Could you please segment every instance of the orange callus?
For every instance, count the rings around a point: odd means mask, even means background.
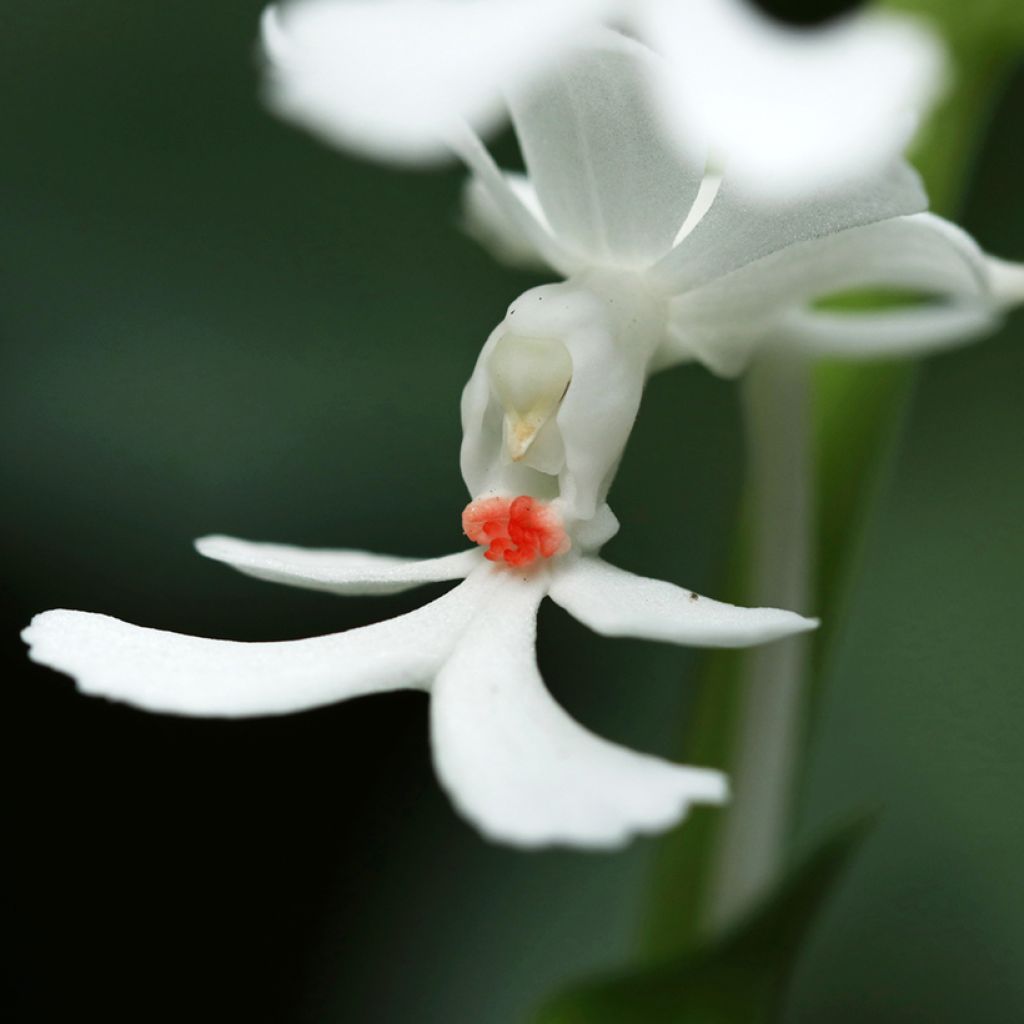
[[[541,558],[547,558],[566,552],[570,545],[569,539],[557,515],[548,504],[526,495],[513,498],[484,498],[471,502],[464,510],[462,516],[463,532],[474,542],[486,547],[485,557],[492,561],[502,561],[513,567],[525,566]]]

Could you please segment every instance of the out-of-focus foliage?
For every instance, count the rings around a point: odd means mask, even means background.
[[[992,59],[1013,57],[1024,43],[1024,10],[1016,0],[976,0],[968,5],[954,0],[883,0],[880,6],[919,14],[933,22],[955,53],[973,51],[980,57],[983,50]]]
[[[859,545],[866,500],[873,494],[882,452],[897,423],[897,413],[907,397],[913,365],[903,362],[870,364],[822,363],[816,370],[815,393],[818,490],[817,526],[818,604],[814,610],[826,618],[818,640],[819,660],[824,657],[839,611],[838,600]],[[953,75],[950,94],[922,129],[913,160],[927,181],[933,209],[955,211],[954,194],[971,169],[974,154],[985,138],[990,108],[1001,93],[1014,59],[1024,48],[1023,6],[1007,0],[994,0],[974,6],[949,3],[944,0],[911,0],[890,4],[925,16],[944,34],[951,51]],[[665,912],[662,896],[666,889],[678,891],[685,909],[700,905],[699,881],[714,843],[715,818],[704,814],[689,834],[665,838],[649,941],[652,949],[680,948],[695,940],[693,914],[676,916]],[[721,766],[728,765],[730,708],[736,700],[733,681],[742,663],[742,655],[726,653],[709,657],[703,696],[686,746]],[[734,559],[734,580],[742,584],[742,537]]]
[[[19,768],[13,798],[16,965],[28,1010],[10,1019],[245,1021],[517,1024],[559,984],[625,963],[642,922],[642,896],[654,843],[606,856],[559,853],[529,856],[488,846],[455,818],[429,772],[424,702],[416,695],[380,697],[289,719],[215,724],[147,716],[78,697],[67,682],[26,663],[16,631],[45,606],[86,607],[181,631],[245,639],[275,639],[341,629],[415,606],[420,595],[349,601],[242,579],[191,554],[191,538],[215,529],[279,541],[437,555],[459,544],[458,393],[487,332],[532,279],[495,267],[454,229],[459,175],[398,174],[344,159],[272,119],[258,104],[254,47],[261,0],[141,4],[120,0],[7,4],[0,41],[4,158],[0,165],[0,339],[5,347],[0,422],[5,663]],[[891,808],[816,929],[795,981],[794,1022],[1001,1024],[1024,1016],[1016,952],[1024,946],[1024,912],[1016,880],[1024,849],[1019,823],[1022,635],[1015,617],[1024,562],[1020,544],[1021,316],[996,340],[936,359],[919,377],[899,456],[874,504],[861,581],[846,601],[842,647],[832,660],[806,803],[803,838],[812,843],[837,813],[868,800]],[[734,389],[692,368],[653,379],[611,499],[624,527],[608,553],[628,567],[718,594],[742,467]],[[546,607],[540,632],[541,660],[560,700],[591,727],[621,742],[669,756],[685,723],[695,666],[690,652],[597,637]],[[1020,82],[996,123],[965,222],[993,252],[1024,259],[1019,124],[1024,92]],[[695,818],[671,838],[685,842],[702,824]]]
[[[838,830],[792,871],[769,900],[738,927],[713,945],[566,993],[539,1014],[539,1024],[767,1024],[778,1019],[786,987],[808,930],[867,831],[870,819],[863,818]]]
[[[1024,560],[1021,386],[1024,379],[1024,318],[1017,312],[999,335],[981,344],[925,362],[915,377],[911,399],[874,491],[855,576],[841,598],[842,625],[827,660],[805,777],[799,840],[806,843],[843,806],[878,800],[886,809],[876,834],[825,913],[798,970],[788,1021],[803,1024],[921,1019],[933,1024],[995,1024],[1024,1018],[1024,977],[1019,966],[1024,943],[1024,894],[1018,880],[1024,851],[1024,821],[1016,812],[1024,786],[1024,759],[1019,738],[1024,719],[1021,679],[1024,639],[1019,628],[1020,580]],[[1024,98],[1024,62],[991,120],[991,139],[973,174],[963,215],[965,223],[991,251],[1024,259],[1024,154],[1018,142]]]
[[[959,3],[954,0],[890,0],[882,5],[914,13],[928,21],[943,37],[950,54],[950,82],[945,98],[922,126],[911,155],[927,186],[931,209],[955,218],[962,207],[961,195],[990,123],[991,109],[1005,86],[1008,74],[1024,52],[1024,5],[1014,0],[981,0],[977,3]],[[872,486],[880,450],[893,429],[896,413],[907,392],[911,367],[906,363],[890,365],[825,364],[817,374],[819,477],[819,580],[822,599],[828,603],[835,595],[860,529],[863,500]]]

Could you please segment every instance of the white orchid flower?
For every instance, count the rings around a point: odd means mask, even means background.
[[[408,688],[430,691],[432,747],[437,773],[457,807],[488,837],[529,848],[556,843],[595,847],[618,846],[636,833],[659,831],[679,821],[692,803],[721,803],[727,796],[726,780],[718,771],[682,766],[627,750],[595,736],[567,716],[546,691],[537,668],[534,650],[537,608],[546,595],[596,632],[706,647],[758,644],[814,628],[816,622],[788,611],[736,607],[612,567],[597,552],[619,527],[604,500],[639,399],[633,353],[608,329],[634,319],[637,310],[627,305],[612,313],[586,296],[559,293],[568,286],[550,286],[523,297],[492,336],[465,392],[463,469],[473,500],[463,513],[463,531],[482,547],[423,561],[354,551],[315,551],[208,536],[196,544],[201,553],[263,579],[342,594],[391,593],[429,582],[463,580],[454,589],[416,611],[391,620],[329,636],[289,642],[245,643],[198,638],[136,626],[103,615],[61,610],[39,614],[23,634],[34,660],[75,677],[81,691],[159,712],[211,716],[269,715],[298,711],[366,694]]]
[[[669,72],[658,83],[656,114],[686,156],[697,159],[706,144],[728,168],[733,186],[752,194],[776,198],[843,183],[880,170],[901,152],[917,122],[943,88],[945,63],[941,42],[919,19],[890,12],[863,11],[820,28],[801,30],[774,24],[742,0],[297,0],[267,9],[263,25],[264,49],[269,58],[269,102],[280,112],[343,147],[378,158],[417,163],[442,160],[450,154],[451,134],[460,119],[485,135],[503,121],[503,96],[554,75],[558,58],[589,29],[603,21],[623,25],[669,60]]]

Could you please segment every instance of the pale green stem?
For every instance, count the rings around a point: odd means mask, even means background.
[[[722,822],[705,910],[705,928],[715,934],[732,924],[773,888],[783,866],[808,693],[809,642],[806,636],[754,648],[744,658],[731,768],[733,795]],[[748,435],[750,572],[745,604],[810,611],[812,531],[810,365],[798,356],[763,355],[747,373],[743,391]]]

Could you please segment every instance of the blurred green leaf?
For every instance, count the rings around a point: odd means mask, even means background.
[[[653,870],[652,898],[643,938],[643,952],[654,959],[692,949],[697,941],[704,910],[704,896],[710,883],[715,846],[718,840],[721,810],[714,807],[696,807],[690,812],[683,827],[676,829],[661,838]],[[703,656],[699,669],[700,695],[687,721],[688,736],[687,755],[694,764],[727,770],[732,758],[736,710],[740,696],[740,672],[743,662],[743,652],[723,651]]]
[[[840,595],[852,556],[859,544],[864,507],[875,487],[888,441],[892,438],[913,378],[913,362],[856,364],[844,362],[820,364],[815,380],[819,487],[818,521],[819,613],[828,618]],[[931,209],[952,216],[958,211],[966,183],[989,124],[991,111],[1017,58],[1024,49],[1024,4],[1017,0],[982,0],[966,4],[958,0],[892,0],[882,5],[925,17],[943,37],[949,50],[952,76],[947,96],[924,125],[914,145],[913,162],[926,181]],[[819,637],[819,653],[829,638],[827,627]]]
[[[816,664],[821,667],[833,635],[830,624],[837,621],[861,543],[864,520],[898,431],[914,378],[914,362],[873,362],[869,363],[823,362],[815,368],[814,389],[817,489],[817,611],[826,624],[816,637]],[[989,123],[989,115],[1024,44],[1024,4],[1017,0],[984,0],[974,5],[955,0],[891,0],[881,6],[908,11],[929,19],[948,44],[953,74],[949,93],[919,133],[912,160],[927,182],[932,210],[954,216]],[[660,841],[653,882],[651,908],[643,938],[644,952],[651,957],[682,953],[693,947],[721,821],[720,816],[707,811]],[[681,748],[682,759],[729,770],[742,653],[715,652],[703,658],[698,701]],[[722,593],[742,601],[745,530],[741,529],[736,542],[730,584]],[[748,501],[744,516],[753,514]]]
[[[766,1024],[777,1019],[781,1001],[806,933],[873,823],[874,815],[864,815],[838,829],[793,870],[766,902],[720,941],[688,954],[577,988],[555,999],[539,1014],[539,1024]]]
[[[884,6],[920,15],[933,21],[955,49],[971,47],[984,48],[994,53],[1007,53],[1024,43],[1024,6],[1017,0],[973,0],[969,4],[959,0],[889,0]]]
[[[948,48],[951,74],[947,94],[922,127],[916,140],[912,158],[928,185],[931,209],[950,216],[958,211],[966,181],[989,124],[992,109],[1016,60],[1024,50],[1024,5],[1018,0],[910,0],[889,0],[883,6],[921,16],[941,34]]]

